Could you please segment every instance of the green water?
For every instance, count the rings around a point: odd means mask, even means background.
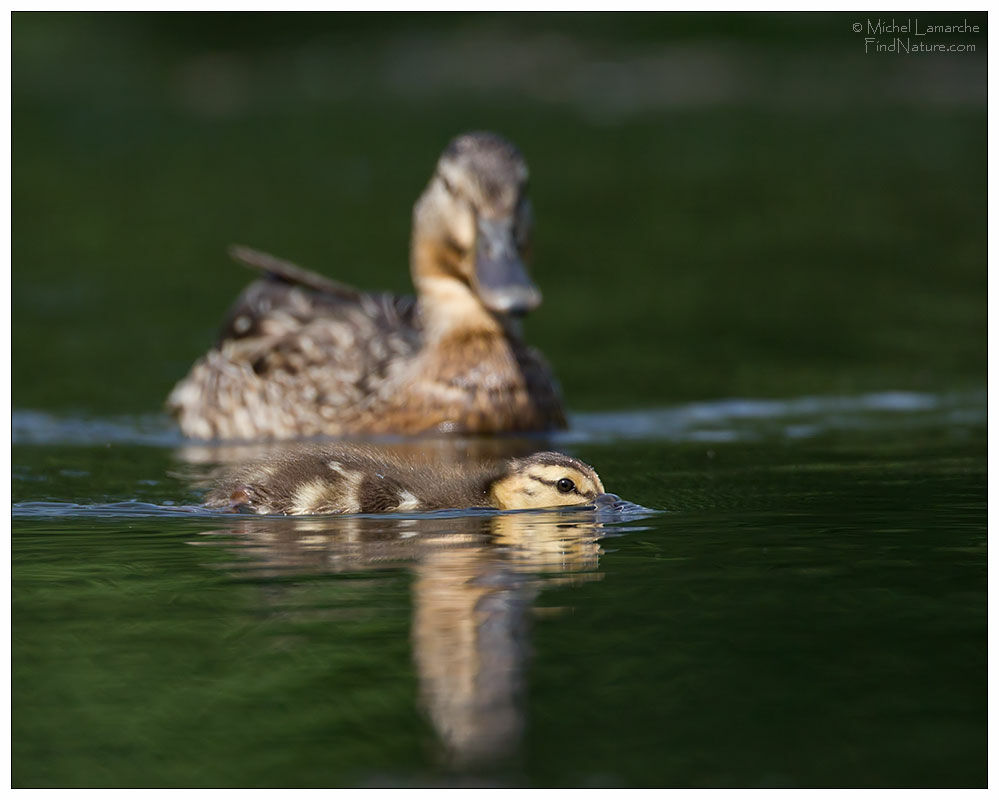
[[[864,57],[846,15],[403,16],[47,15],[13,15],[13,279],[12,785],[19,786],[363,786],[404,785],[674,786],[983,786],[986,782],[986,181],[985,52],[907,60]],[[598,518],[586,513],[292,521],[205,515],[191,479],[210,465],[250,453],[184,444],[159,410],[168,390],[210,341],[223,310],[248,277],[222,256],[229,241],[245,241],[364,287],[408,290],[405,260],[410,208],[443,144],[458,131],[485,126],[512,137],[528,158],[538,225],[533,272],[546,297],[526,332],[555,365],[572,412],[572,429],[547,443],[594,464],[608,489],[655,512]]]
[[[199,495],[177,477],[205,455],[191,449],[132,445],[23,445],[15,447],[13,757],[15,785],[286,785],[973,786],[986,782],[986,459],[982,397],[947,413],[894,412],[889,420],[852,415],[857,426],[794,441],[762,437],[746,423],[729,427],[736,442],[626,439],[611,429],[603,442],[562,446],[599,467],[609,488],[662,513],[596,522],[586,513],[396,519],[267,520],[200,516],[164,504],[196,503]],[[602,421],[580,420],[592,439]]]

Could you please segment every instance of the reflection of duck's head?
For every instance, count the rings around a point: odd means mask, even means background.
[[[434,175],[414,208],[412,269],[414,282],[422,298],[447,304],[453,314],[461,299],[475,301],[496,314],[523,314],[539,306],[542,296],[532,282],[525,267],[531,228],[531,214],[526,192],[528,173],[525,161],[515,146],[496,134],[482,132],[461,135],[452,140],[439,159]]]
[[[595,502],[602,503],[615,496],[605,494],[602,482],[594,469],[581,461],[557,452],[541,452],[526,458],[514,459],[508,462],[507,471],[492,483],[490,493],[496,507],[505,510],[581,505]]]

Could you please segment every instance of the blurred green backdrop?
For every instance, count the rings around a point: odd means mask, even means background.
[[[411,207],[447,140],[464,129],[493,129],[515,140],[529,160],[537,222],[534,273],[547,299],[527,325],[528,337],[552,359],[572,410],[658,406],[695,398],[842,393],[889,389],[945,390],[984,386],[986,349],[986,34],[951,37],[976,46],[974,54],[865,55],[856,14],[73,14],[15,13],[13,17],[13,406],[100,414],[153,411],[209,342],[229,302],[250,277],[223,255],[230,241],[250,244],[367,288],[409,291],[407,244]],[[922,25],[964,18],[985,27],[985,15],[922,14]]]

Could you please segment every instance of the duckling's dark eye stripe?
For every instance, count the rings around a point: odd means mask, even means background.
[[[549,480],[533,475],[527,475],[532,479],[546,485],[557,489],[557,485],[558,481]],[[579,491],[578,487],[574,486],[571,492],[576,494],[586,499],[592,499],[596,496],[595,493],[591,492],[584,493]]]

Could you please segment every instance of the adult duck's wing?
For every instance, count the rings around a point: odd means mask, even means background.
[[[384,380],[391,362],[412,357],[421,344],[421,333],[415,298],[383,293],[365,293],[269,255],[241,247],[237,258],[264,272],[264,277],[245,288],[232,306],[223,325],[216,348],[234,368],[251,370],[257,383],[280,396],[282,405],[294,407],[299,427],[306,430],[311,423],[307,417],[322,408],[331,416],[325,425],[332,427],[336,418],[362,406]],[[267,402],[271,406],[277,401],[271,397]]]
[[[217,346],[227,341],[294,332],[316,321],[355,318],[359,313],[384,332],[416,331],[418,325],[415,298],[384,293],[367,293],[267,253],[241,245],[232,245],[227,252],[236,261],[261,272],[263,277],[246,288],[230,308],[218,333]]]
[[[278,329],[290,330],[298,328],[326,312],[330,312],[338,305],[358,305],[363,294],[352,287],[337,282],[278,257],[241,245],[232,245],[227,251],[236,262],[260,272],[262,277],[245,288],[230,307],[218,333],[216,344],[221,346],[225,341],[256,338],[265,335],[274,335]]]
[[[369,294],[347,287],[276,258],[244,249],[239,260],[249,261],[265,275],[245,288],[230,308],[216,342],[172,391],[166,403],[186,435],[202,438],[247,439],[336,434],[349,429],[349,419],[382,384],[393,361],[411,358],[421,345],[421,327],[415,299],[383,293]]]

